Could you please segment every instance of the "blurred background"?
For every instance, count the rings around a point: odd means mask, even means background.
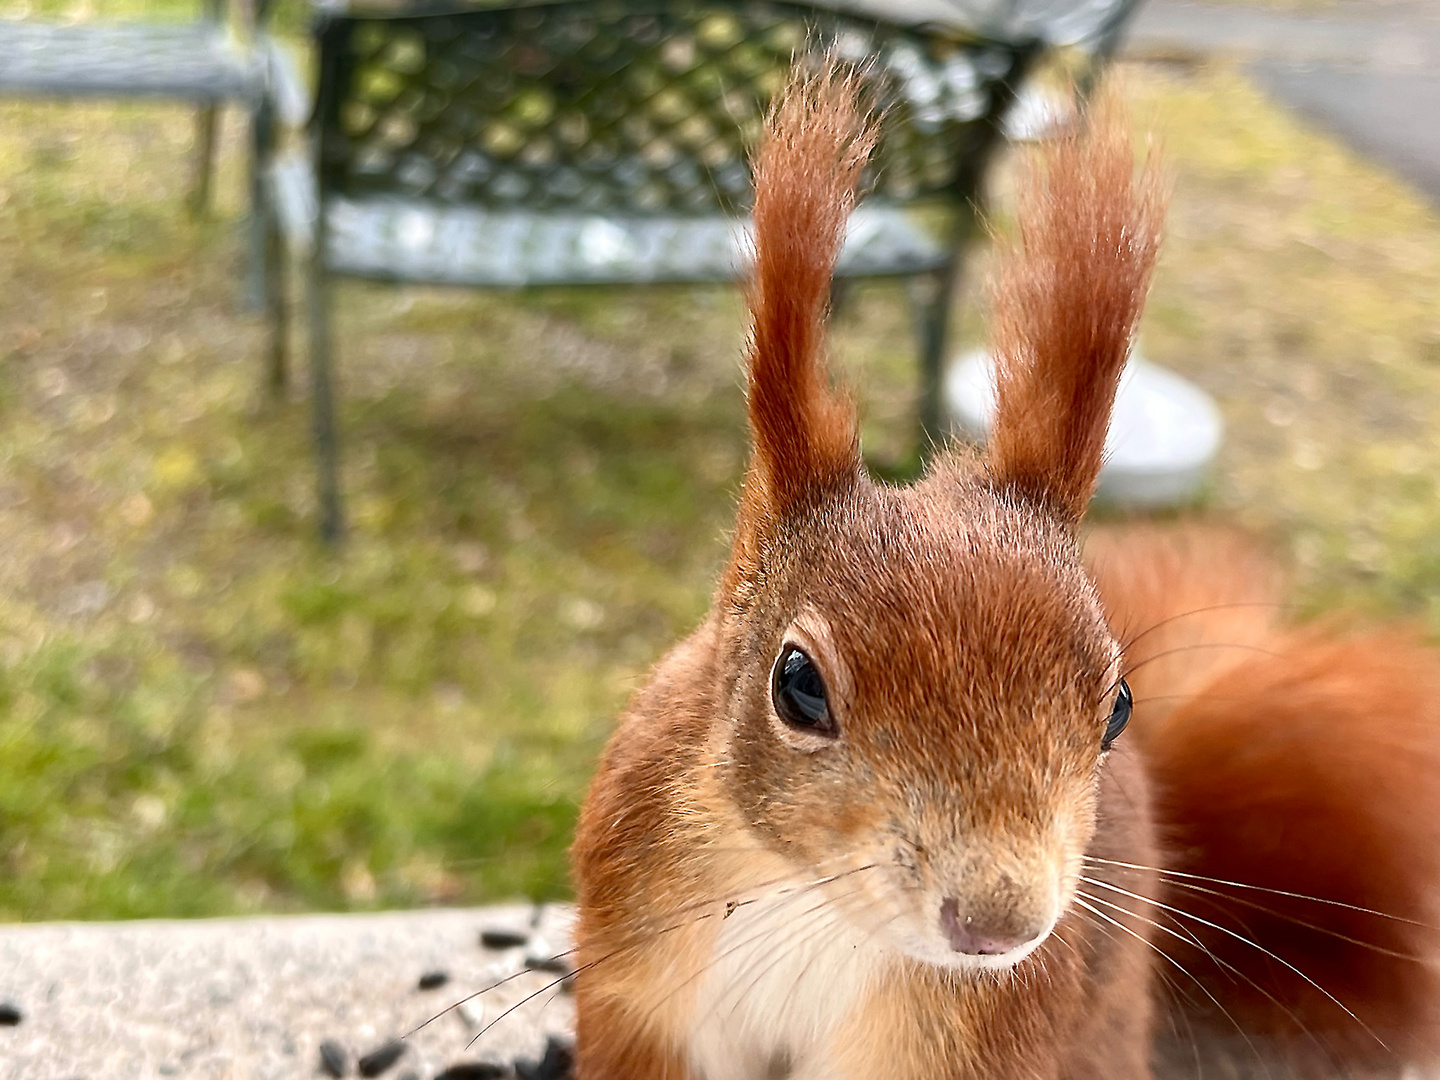
[[[567,894],[567,839],[594,760],[615,717],[652,662],[703,615],[719,567],[747,448],[739,367],[746,316],[733,285],[505,292],[342,284],[333,314],[349,535],[334,551],[319,542],[304,378],[277,401],[265,391],[265,318],[245,305],[248,134],[241,110],[223,114],[214,197],[206,213],[187,213],[194,111],[180,104],[0,99],[0,919],[116,918],[408,906]],[[1231,0],[1202,6],[1155,0],[1138,14],[1117,61],[1138,127],[1155,131],[1175,181],[1168,240],[1140,338],[1147,356],[1208,391],[1223,412],[1226,437],[1196,505],[1169,512],[1238,522],[1264,536],[1292,567],[1304,611],[1403,616],[1440,632],[1440,225],[1434,96],[1440,20],[1434,0]],[[916,380],[911,318],[902,287],[883,283],[854,288],[836,325],[836,363],[862,403],[866,457],[887,476],[913,469]],[[188,0],[0,0],[0,19],[193,18]],[[951,355],[984,340],[983,246],[967,268]],[[273,26],[303,67],[307,11],[280,5]],[[990,176],[990,206],[1003,227],[1011,167],[1001,160]]]

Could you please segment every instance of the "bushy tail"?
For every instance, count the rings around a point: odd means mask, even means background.
[[[1134,730],[1154,781],[1158,816],[1168,850],[1163,919],[1176,934],[1157,934],[1157,944],[1191,974],[1193,984],[1167,964],[1179,1011],[1201,1014],[1243,1068],[1256,1039],[1269,1036],[1314,1067],[1303,1076],[1348,1075],[1359,1065],[1434,1061],[1440,1046],[1440,662],[1413,632],[1348,632],[1289,628],[1277,603],[1278,575],[1232,534],[1181,529],[1100,537],[1091,564],[1122,641],[1137,704]]]

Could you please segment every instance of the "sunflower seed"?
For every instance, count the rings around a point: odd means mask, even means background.
[[[509,929],[492,928],[481,931],[480,940],[483,947],[490,949],[506,949],[524,946],[529,939],[529,935]]]
[[[501,1080],[508,1075],[508,1071],[504,1066],[489,1062],[464,1062],[451,1065],[436,1076],[434,1080]]]
[[[346,1075],[349,1065],[349,1054],[340,1043],[331,1039],[322,1040],[319,1048],[320,1070],[331,1077],[340,1078]]]
[[[361,1057],[357,1064],[359,1074],[363,1077],[369,1078],[378,1076],[395,1064],[408,1048],[407,1044],[399,1040],[392,1040]]]

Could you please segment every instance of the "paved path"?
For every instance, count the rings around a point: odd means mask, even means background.
[[[573,1025],[573,999],[554,985],[556,976],[524,970],[526,953],[556,954],[567,946],[569,910],[546,907],[537,925],[529,906],[334,916],[326,915],[240,919],[0,926],[0,1080],[327,1080],[321,1065],[321,1042],[332,1041],[341,1048],[342,1076],[373,1075],[392,1080],[567,1080],[565,1071],[514,1067],[538,1064],[552,1036],[564,1042]],[[1172,1080],[1194,1080],[1199,1060],[1204,1076],[1237,1080],[1319,1080],[1314,1073],[1298,1074],[1257,1049],[1257,1040],[1205,1037],[1194,1047],[1189,1029],[1168,1038],[1163,1023],[1156,1032],[1164,1065],[1157,1075]],[[357,1057],[382,1047],[446,1008],[518,971],[521,977],[443,1015],[407,1040],[403,1053],[378,1075],[361,1073]],[[483,929],[516,931],[528,938],[525,946],[483,948],[478,935]],[[440,970],[450,977],[443,986],[421,989],[420,976]],[[23,1013],[20,1023],[7,1027],[2,1009],[11,1003]],[[1365,1073],[1347,1075],[1348,1080],[1380,1080]]]
[[[1239,3],[1210,4],[1176,0],[1152,0],[1139,11],[1126,45],[1131,55],[1197,57],[1219,54],[1245,59],[1253,75],[1273,97],[1408,179],[1440,204],[1440,0],[1349,0],[1311,12],[1286,11]]]
[[[531,908],[512,907],[342,916],[0,926],[0,1002],[18,1006],[23,1017],[15,1026],[0,1026],[0,1075],[6,1080],[297,1080],[320,1076],[320,1043],[330,1038],[346,1050],[347,1075],[355,1075],[355,1059],[413,1028],[452,1003],[523,968],[528,949],[552,955],[565,947],[567,911],[547,908],[535,930]],[[550,986],[556,976],[528,971],[512,982],[444,1016],[408,1041],[407,1049],[383,1076],[431,1078],[461,1064],[540,1059],[548,1035],[567,1033],[574,1017],[570,997]],[[478,942],[481,929],[510,928],[529,937],[529,946],[487,950]],[[507,1008],[539,990],[537,997],[500,1022],[467,1050],[469,1040]],[[450,976],[445,986],[419,989],[420,975],[434,970]]]

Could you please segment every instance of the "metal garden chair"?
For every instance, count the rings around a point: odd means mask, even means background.
[[[258,165],[263,148],[271,144],[277,110],[283,122],[303,123],[308,104],[284,52],[260,30],[269,0],[238,4],[235,18],[231,18],[224,0],[206,0],[198,18],[184,23],[96,20],[72,24],[28,19],[0,19],[0,96],[47,98],[161,99],[195,103],[197,110],[195,178],[191,196],[192,209],[198,212],[210,204],[219,109],[227,103],[240,105],[249,112],[252,127],[251,196],[256,203],[266,194]],[[258,226],[252,230],[252,291],[259,294],[263,235]]]
[[[855,215],[838,270],[840,278],[911,278],[918,301],[923,431],[931,440],[941,434],[941,367],[952,296],[983,173],[1002,140],[1002,120],[1056,21],[1005,6],[984,33],[921,16],[875,15],[893,5],[862,0],[839,7],[779,0],[513,0],[506,4],[421,13],[325,12],[316,25],[319,76],[308,154],[276,162],[271,256],[272,385],[285,382],[287,333],[281,235],[305,255],[322,534],[332,541],[342,533],[329,308],[331,283],[340,278],[507,288],[588,284],[729,281],[744,273],[745,216],[752,188],[745,156],[797,49],[831,43],[847,58],[872,64],[879,103],[889,112],[885,136],[869,178],[870,197]],[[1118,25],[1128,1],[1082,3],[1062,5],[1063,15],[1090,10],[1089,32],[1103,43]],[[945,210],[939,233],[919,227],[909,211],[928,204]],[[946,0],[923,0],[913,6],[952,11]]]

